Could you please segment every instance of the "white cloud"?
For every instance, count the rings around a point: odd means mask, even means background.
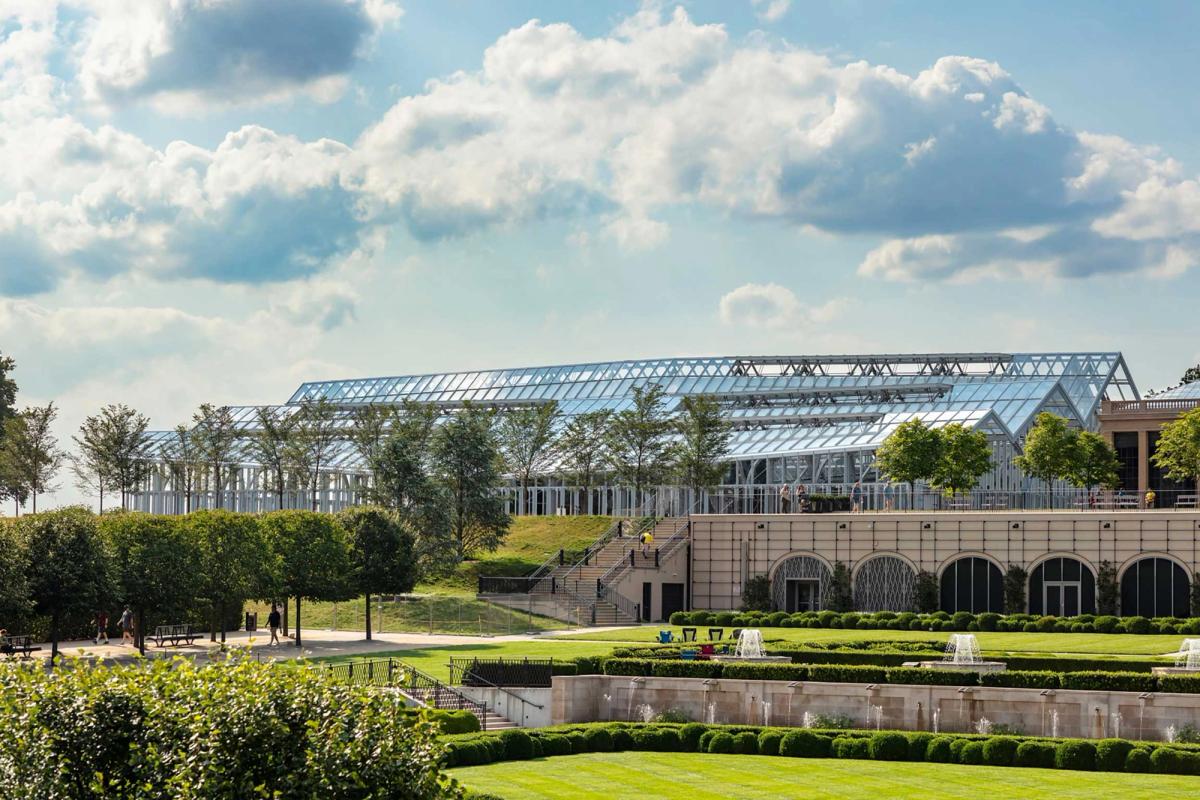
[[[387,0],[78,0],[90,13],[79,48],[80,80],[89,99],[110,105],[149,98],[164,110],[193,114],[207,106],[256,101],[276,101],[300,93],[325,103],[338,97],[345,85],[345,76],[381,27],[400,18],[400,8]]]
[[[777,22],[785,16],[790,8],[791,4],[791,0],[752,0],[752,4],[755,10],[756,16],[763,21],[770,23]]]
[[[1141,183],[1134,191],[1124,193],[1124,203],[1114,214],[1097,220],[1092,227],[1103,236],[1137,240],[1170,239],[1200,234],[1200,180],[1187,180],[1170,183],[1157,176]]]
[[[774,283],[747,283],[725,294],[719,301],[718,313],[721,321],[726,325],[785,330],[803,330],[817,324],[834,321],[845,309],[848,302],[841,298],[832,299],[818,306],[805,306],[791,289]]]

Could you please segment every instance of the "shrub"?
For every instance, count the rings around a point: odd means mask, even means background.
[[[820,627],[825,628],[834,627],[833,625],[834,621],[839,619],[839,615],[833,611],[829,610],[825,610],[818,613],[817,620]]]
[[[679,730],[679,737],[681,741],[681,746],[683,750],[691,752],[698,750],[700,741],[702,737],[708,729],[703,723],[689,723],[682,726]]]
[[[1129,752],[1126,758],[1124,770],[1131,773],[1145,773],[1150,771],[1151,765],[1151,750],[1141,747],[1136,747]]]
[[[849,759],[866,759],[870,757],[870,740],[863,737],[841,736],[833,740],[832,750],[834,757]]]
[[[933,738],[933,734],[921,732],[908,734],[908,743],[909,747],[908,760],[913,761],[922,761],[926,760],[926,753],[928,745]]]
[[[1028,622],[1023,625],[1021,629],[1023,632],[1034,633],[1039,632],[1039,629],[1036,623],[1032,622]]]
[[[993,766],[1012,766],[1019,743],[1017,739],[1007,736],[993,736],[983,743],[982,755],[984,763]]]
[[[1090,742],[1078,740],[1066,740],[1057,746],[1054,764],[1056,768],[1063,769],[1090,771],[1096,769],[1096,747]]]
[[[671,614],[669,618],[669,623],[674,626],[686,626],[690,624],[691,616],[690,612],[680,611],[676,611]]]
[[[698,627],[713,625],[713,613],[706,611],[694,611],[691,615],[691,620],[690,624]]]
[[[541,758],[545,755],[542,742],[539,737],[531,737],[532,751],[532,758],[536,759]]]
[[[815,681],[840,682],[878,683],[886,682],[886,670],[880,667],[862,666],[812,665],[808,667],[808,680]]]
[[[770,611],[772,607],[771,589],[769,577],[765,575],[758,575],[748,579],[743,587],[741,598],[743,611]]]
[[[1125,632],[1133,634],[1146,634],[1150,632],[1151,628],[1150,622],[1147,618],[1140,616],[1126,617],[1121,623],[1121,626]]]
[[[1037,631],[1046,633],[1047,632],[1054,632],[1058,621],[1055,616],[1042,616],[1035,623]]]
[[[830,739],[805,730],[786,733],[781,740],[779,750],[780,756],[812,758],[819,758],[828,757],[830,750]]]
[[[1091,671],[1089,672],[1068,672],[1061,676],[1062,688],[1067,689],[1083,689],[1115,691],[1153,692],[1158,688],[1155,676],[1141,673]]]
[[[657,749],[661,751],[677,752],[683,749],[683,744],[677,728],[673,727],[662,727],[657,730]]]
[[[1096,766],[1098,770],[1117,772],[1124,771],[1126,762],[1129,752],[1133,749],[1133,745],[1126,740],[1110,738],[1102,740],[1096,744]]]
[[[985,742],[979,741],[967,741],[958,754],[958,759],[960,763],[970,765],[978,765],[984,763],[985,756],[984,751]]]
[[[707,752],[709,743],[716,734],[720,732],[719,730],[709,729],[704,732],[701,736],[698,743],[698,750],[701,752]]]
[[[950,751],[952,755],[952,760],[956,762],[960,762],[960,757],[962,750],[971,740],[963,738],[954,738],[950,744]]]
[[[532,739],[526,731],[517,729],[503,731],[498,737],[504,746],[504,757],[508,760],[523,760],[532,758],[533,754]]]
[[[1055,755],[1055,746],[1051,743],[1032,741],[1024,741],[1018,745],[1014,755],[1013,765],[1020,767],[1053,767]]]
[[[987,686],[996,686],[1022,688],[1056,689],[1061,687],[1061,678],[1059,674],[1047,671],[1015,671],[1008,671],[980,674],[979,679],[981,684]]]
[[[871,758],[875,760],[896,761],[907,760],[909,756],[909,740],[901,733],[887,733],[879,732],[869,738],[869,753]]]
[[[556,734],[544,734],[539,737],[542,744],[543,752],[546,756],[570,755],[572,751],[571,741],[564,736]],[[615,741],[616,736],[610,734],[610,738]]]
[[[1168,747],[1158,747],[1150,754],[1150,771],[1157,773],[1176,774],[1182,772],[1183,765],[1181,761],[1179,751]]]
[[[1093,623],[1096,632],[1101,633],[1113,633],[1121,622],[1119,617],[1108,615],[1096,617]]]
[[[1158,683],[1159,691],[1175,693],[1189,693],[1191,694],[1200,693],[1200,675],[1179,675],[1163,675],[1158,677]]]
[[[439,725],[442,734],[458,734],[473,733],[481,731],[481,726],[477,717],[469,711],[463,710],[433,710],[428,712],[432,720]]]
[[[755,733],[749,731],[745,731],[734,735],[734,752],[740,754],[755,755],[759,754],[758,737]]]
[[[691,722],[691,718],[682,710],[678,708],[668,708],[658,713],[653,717],[652,721],[656,723],[668,723],[681,724]]]
[[[783,736],[780,732],[774,731],[765,731],[758,736],[758,752],[762,755],[776,756],[780,754],[780,746]]]
[[[937,669],[896,667],[886,670],[886,679],[888,683],[901,684],[967,686],[979,685],[979,677],[977,673],[963,670],[945,670]]]
[[[718,732],[708,742],[707,753],[715,753],[728,754],[734,752],[735,740],[731,734],[724,732]]]
[[[995,631],[1002,615],[992,612],[985,612],[978,615],[976,618],[980,630],[985,631]]]
[[[714,617],[714,625],[722,627],[731,627],[733,624],[735,616],[734,612],[726,611],[716,613]]]
[[[652,666],[650,673],[656,677],[713,678],[721,677],[723,664],[716,661],[696,661],[659,659],[651,662]]]
[[[584,734],[588,744],[589,751],[594,752],[611,752],[614,748],[613,739],[611,733],[607,730],[603,728],[590,728]]]
[[[808,679],[809,671],[808,667],[804,665],[772,663],[731,662],[724,664],[721,676],[728,679],[757,680],[801,681]]]
[[[606,659],[603,666],[604,674],[622,676],[647,676],[653,673],[654,661],[650,659],[614,658]]]
[[[617,728],[612,730],[613,747],[615,751],[625,751],[635,749],[635,741],[629,729],[623,728]]]
[[[564,734],[571,746],[573,754],[585,753],[589,751],[588,741],[584,733],[580,731],[574,731]],[[640,749],[640,744],[634,731],[633,734],[633,749]]]
[[[767,620],[766,625],[774,627],[780,627],[788,618],[788,614],[785,612],[779,611],[772,613],[766,618]]]
[[[862,627],[860,623],[866,620],[857,613],[850,612],[842,614],[841,619],[841,627],[848,629],[852,629]]]
[[[953,755],[951,749],[952,738],[945,736],[937,736],[930,739],[926,747],[924,760],[929,762],[942,763],[950,763],[953,759]]]
[[[952,614],[950,618],[954,630],[965,631],[970,623],[974,620],[974,616],[971,612],[965,611],[959,611]]]

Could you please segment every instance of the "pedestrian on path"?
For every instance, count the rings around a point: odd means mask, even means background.
[[[644,557],[648,557],[649,553],[649,548],[653,541],[653,534],[648,530],[642,533],[640,537],[641,547],[641,553]]]
[[[892,511],[894,508],[894,497],[895,491],[893,485],[889,482],[884,485],[883,491],[884,501],[884,507],[885,511]]]
[[[270,612],[268,616],[268,623],[271,633],[271,645],[280,644],[279,633],[281,625],[281,616],[277,605],[273,604]]]
[[[863,499],[864,491],[860,481],[855,481],[852,487],[851,491],[852,513],[860,513],[863,509]]]
[[[131,645],[136,644],[133,634],[134,630],[134,618],[130,607],[126,604],[119,621],[119,625],[122,631],[122,647],[128,641]]]
[[[791,501],[790,486],[786,483],[781,486],[779,493],[780,503],[780,513],[789,513]]]
[[[105,645],[109,644],[109,638],[107,632],[109,620],[107,612],[102,609],[96,612],[95,617],[96,634],[94,640],[94,644],[99,644],[102,638]]]

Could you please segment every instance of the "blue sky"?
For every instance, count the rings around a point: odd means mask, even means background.
[[[1200,357],[1195,308],[1200,297],[1200,91],[1195,84],[1200,7],[1190,3],[688,2],[680,4],[362,0],[0,0],[0,349],[16,358],[23,402],[59,402],[64,440],[87,412],[117,400],[142,408],[163,428],[184,420],[198,403],[281,402],[304,379],[646,356],[759,352],[1123,350],[1142,390],[1169,384]]]

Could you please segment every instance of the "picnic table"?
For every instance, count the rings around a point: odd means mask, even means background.
[[[15,657],[19,655],[24,658],[29,658],[32,652],[41,650],[41,646],[34,646],[31,635],[11,635],[0,637],[0,655]]]
[[[181,642],[191,646],[200,634],[193,630],[191,624],[178,624],[174,625],[157,625],[153,638],[157,646],[161,648],[168,642],[173,646],[178,646]]]

